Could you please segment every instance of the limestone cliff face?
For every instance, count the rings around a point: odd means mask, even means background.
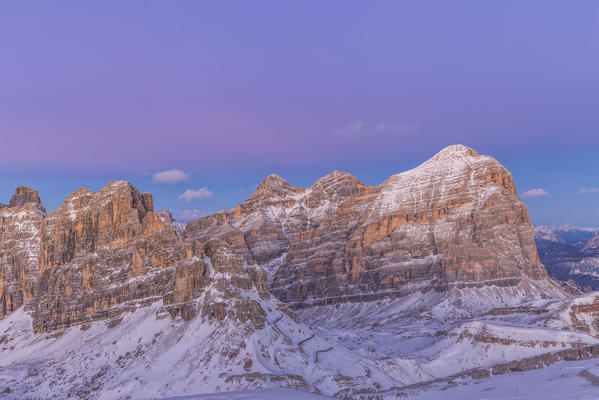
[[[151,197],[142,195],[127,182],[113,182],[95,194],[84,188],[70,195],[61,207],[47,216],[42,223],[40,235],[40,258],[37,296],[29,307],[34,313],[34,330],[39,331],[48,331],[98,319],[112,318],[134,305],[135,301],[144,299],[150,301],[161,295],[166,288],[173,283],[173,277],[167,272],[194,249],[186,251],[181,246],[176,246],[176,236],[170,227],[164,225],[152,212]]]
[[[228,242],[249,260],[261,264],[265,264],[282,256],[288,249],[297,233],[307,230],[328,217],[335,219],[337,207],[348,198],[359,198],[361,194],[373,192],[373,188],[363,184],[346,172],[333,171],[333,173],[319,180],[308,189],[294,187],[276,175],[270,175],[258,186],[256,192],[243,203],[229,211],[222,211],[216,214],[189,222],[186,227],[184,236],[200,241],[213,237],[218,237]]]
[[[8,206],[11,207],[20,207],[29,204],[41,211],[43,213],[47,212],[42,205],[38,192],[29,187],[25,186],[20,186],[16,188],[15,192],[12,197]]]
[[[21,185],[16,191],[11,200],[10,205],[6,205],[0,209],[0,318],[5,317],[35,296],[35,289],[38,271],[40,238],[39,234],[44,210],[36,191]]]
[[[173,228],[177,233],[178,234],[182,236],[183,233],[185,228],[185,224],[179,222],[174,219],[170,211],[166,210],[160,210],[155,212],[156,214],[162,221],[167,223],[173,227]]]
[[[218,319],[227,316],[260,321],[261,312],[256,302],[250,304],[236,295],[239,288],[258,290],[264,286],[265,279],[242,267],[243,259],[232,252],[226,244],[218,240],[201,245],[191,240],[184,240],[176,234],[171,225],[162,221],[154,211],[150,194],[140,194],[130,183],[113,181],[95,194],[84,188],[70,195],[61,207],[47,216],[41,223],[39,235],[39,268],[34,296],[25,308],[32,312],[34,331],[46,332],[105,319],[117,324],[121,314],[161,300],[173,317],[179,315],[188,320],[201,313]],[[217,274],[220,269],[230,268],[225,279]]]
[[[376,188],[362,183],[349,174],[336,171],[304,189],[294,187],[276,175],[268,176],[248,200],[234,209],[188,223],[183,238],[175,233],[170,215],[153,212],[152,196],[140,192],[127,182],[112,182],[95,194],[84,188],[70,195],[61,207],[46,216],[36,191],[20,186],[8,207],[0,210],[0,318],[26,303],[26,309],[32,312],[35,331],[50,331],[98,320],[118,321],[122,312],[161,300],[171,315],[189,319],[199,315],[215,319],[236,318],[260,327],[265,315],[256,298],[268,298],[269,292],[295,306],[365,300],[414,292],[484,285],[514,286],[525,279],[544,280],[547,273],[538,258],[527,210],[518,199],[511,174],[493,158],[480,155],[465,146],[450,146],[417,168],[391,177]],[[245,296],[249,291],[256,294],[254,301]],[[250,267],[256,263],[266,269]]]
[[[538,257],[527,209],[517,197],[512,175],[493,158],[480,155],[466,146],[454,145],[445,149],[415,169],[391,177],[379,186],[373,187],[361,183],[349,174],[336,171],[306,189],[295,188],[277,176],[268,177],[248,200],[234,209],[189,222],[184,235],[201,241],[208,237],[220,237],[228,242],[241,253],[263,265],[271,272],[271,292],[282,300],[298,306],[399,295],[418,290],[446,290],[452,287],[495,285],[506,286],[517,285],[523,278],[546,279],[546,272]]]

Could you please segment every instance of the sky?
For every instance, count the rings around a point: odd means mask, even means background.
[[[36,188],[48,210],[57,209],[68,194],[84,186],[96,191],[112,179],[124,179],[154,195],[156,209],[168,208],[182,221],[233,207],[245,199],[266,176],[274,172],[297,186],[306,186],[335,169],[348,171],[366,183],[377,185],[389,176],[416,166],[449,144],[462,143],[496,158],[513,173],[519,194],[528,207],[534,224],[599,225],[599,2],[593,1],[310,1],[132,1],[118,1],[8,1],[0,2],[0,202],[7,203],[16,185],[25,184]]]

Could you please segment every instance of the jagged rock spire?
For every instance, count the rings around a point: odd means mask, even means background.
[[[46,211],[41,202],[41,200],[37,191],[27,186],[22,185],[17,187],[9,203],[9,207],[18,207],[26,205],[31,204],[45,214]]]

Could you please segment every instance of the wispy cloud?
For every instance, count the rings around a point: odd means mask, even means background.
[[[414,127],[406,122],[375,122],[360,120],[354,120],[343,126],[337,128],[331,131],[331,135],[345,137],[360,137],[369,136],[386,133],[405,134],[413,131]]]
[[[188,179],[190,175],[183,172],[183,171],[176,169],[171,170],[167,170],[159,172],[153,174],[153,182],[158,183],[174,183]]]
[[[549,196],[549,192],[548,192],[544,189],[540,188],[536,188],[536,189],[529,190],[521,194],[521,197],[528,198],[534,198],[538,197]]]
[[[599,188],[593,187],[589,188],[582,188],[577,191],[577,193],[582,195],[586,194],[590,194],[599,193]]]
[[[195,209],[186,209],[182,210],[173,210],[173,215],[176,220],[182,222],[188,222],[192,220],[212,214],[212,212]]]
[[[199,200],[206,199],[214,197],[213,192],[204,187],[196,190],[188,189],[178,197],[179,200],[183,200],[187,202],[194,200]]]

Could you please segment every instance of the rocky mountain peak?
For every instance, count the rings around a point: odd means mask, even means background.
[[[456,287],[517,286],[528,279],[545,280],[548,275],[538,258],[527,207],[518,199],[511,173],[492,157],[481,155],[467,146],[453,145],[444,149],[416,168],[393,176],[377,187],[365,185],[348,173],[336,171],[320,179],[307,189],[298,189],[279,178],[269,177],[251,198],[235,209],[190,222],[184,236],[202,240],[216,236],[228,242],[247,257],[266,267],[271,273],[271,291],[280,299],[299,307],[390,296],[400,296],[419,290],[446,291]],[[271,182],[278,183],[268,196],[258,196],[262,188],[271,187]]]
[[[132,207],[136,209],[138,213],[139,220],[141,223],[147,214],[154,211],[153,198],[150,193],[141,193],[130,183],[123,181],[111,181],[106,187],[100,190],[109,193],[116,193],[116,197],[120,195],[117,193],[122,193],[126,195],[130,195],[132,200]]]
[[[342,201],[347,198],[366,192],[372,191],[372,187],[361,182],[349,173],[336,170],[331,173],[319,179],[312,185],[308,189],[302,201],[310,207],[316,207],[323,204],[323,202],[327,201],[335,203]]]
[[[504,166],[491,156],[483,155],[464,145],[452,145],[445,148],[420,165],[413,169],[390,177],[387,182],[391,182],[391,186],[396,186],[397,181],[405,181],[399,185],[404,186],[409,180],[415,192],[425,184],[443,185],[436,190],[444,191],[454,184],[456,179],[472,182],[474,175],[470,176],[471,173],[479,174],[484,171],[484,175],[479,177],[483,180],[485,184],[490,183],[496,186],[501,186],[510,191],[513,196],[517,196],[514,181],[512,175]]]
[[[171,224],[175,221],[173,217],[171,212],[167,210],[159,210],[154,213],[165,223]]]
[[[204,246],[176,234],[173,226],[153,211],[152,197],[148,194],[142,194],[132,185],[123,181],[112,181],[96,193],[83,188],[69,196],[62,206],[44,218],[39,215],[38,228],[33,234],[37,241],[37,247],[30,246],[35,268],[31,268],[35,286],[24,286],[18,273],[11,273],[6,285],[0,280],[0,290],[9,284],[13,286],[0,300],[0,317],[27,302],[27,309],[32,312],[33,328],[36,332],[47,332],[100,320],[110,320],[117,324],[121,314],[160,301],[172,316],[180,315],[187,320],[200,313],[207,318],[235,318],[251,321],[256,326],[263,323],[263,312],[256,302],[245,299],[238,291],[252,289],[266,297],[266,278],[262,272],[244,269],[242,257],[232,251],[227,244],[214,239]],[[205,297],[202,303],[195,301],[209,284],[214,284],[214,301]],[[212,270],[228,275],[213,277]],[[232,273],[234,281],[231,288],[227,279]],[[162,211],[162,215],[172,220],[170,213]],[[11,255],[0,247],[0,254]]]
[[[306,189],[300,189],[290,184],[285,180],[276,174],[272,174],[267,176],[256,189],[256,191],[241,205],[244,206],[254,207],[260,204],[265,204],[269,202],[276,202],[287,199],[287,198],[302,192]]]
[[[470,157],[478,157],[480,154],[473,149],[467,146],[460,144],[451,145],[446,147],[440,151],[434,156],[432,158],[436,160],[440,160],[449,158]]]
[[[19,186],[12,197],[9,205],[4,206],[0,215],[0,318],[5,317],[20,307],[34,296],[39,263],[40,227],[46,211],[41,204],[37,191],[25,186]]]
[[[286,180],[275,174],[271,174],[265,178],[257,188],[255,192],[277,192],[281,191],[290,192],[294,192],[298,190],[298,188],[289,184]]]
[[[85,251],[95,251],[116,242],[123,244],[130,243],[141,230],[142,223],[147,214],[153,211],[153,206],[151,196],[142,194],[132,185],[124,181],[111,181],[105,187],[94,193],[87,189],[83,188],[69,195],[63,204],[45,218],[42,228],[41,270],[70,262],[77,253]]]
[[[333,187],[337,185],[341,182],[347,182],[356,185],[364,185],[359,180],[349,173],[342,171],[336,170],[331,173],[319,179],[313,184],[309,187],[314,189],[319,188],[327,189]]]
[[[40,198],[38,192],[30,187],[21,185],[22,186],[17,187],[14,193],[9,202],[9,207],[20,207],[25,205],[30,204],[44,213],[46,212],[45,208],[42,206]]]
[[[178,235],[182,236],[184,231],[185,227],[186,224],[176,221],[171,212],[167,210],[157,210],[159,211],[155,211],[155,213],[160,219],[162,221],[168,224],[174,228]]]
[[[269,175],[262,181],[265,182],[274,182],[287,183],[287,181],[278,175],[274,173],[273,173]]]

